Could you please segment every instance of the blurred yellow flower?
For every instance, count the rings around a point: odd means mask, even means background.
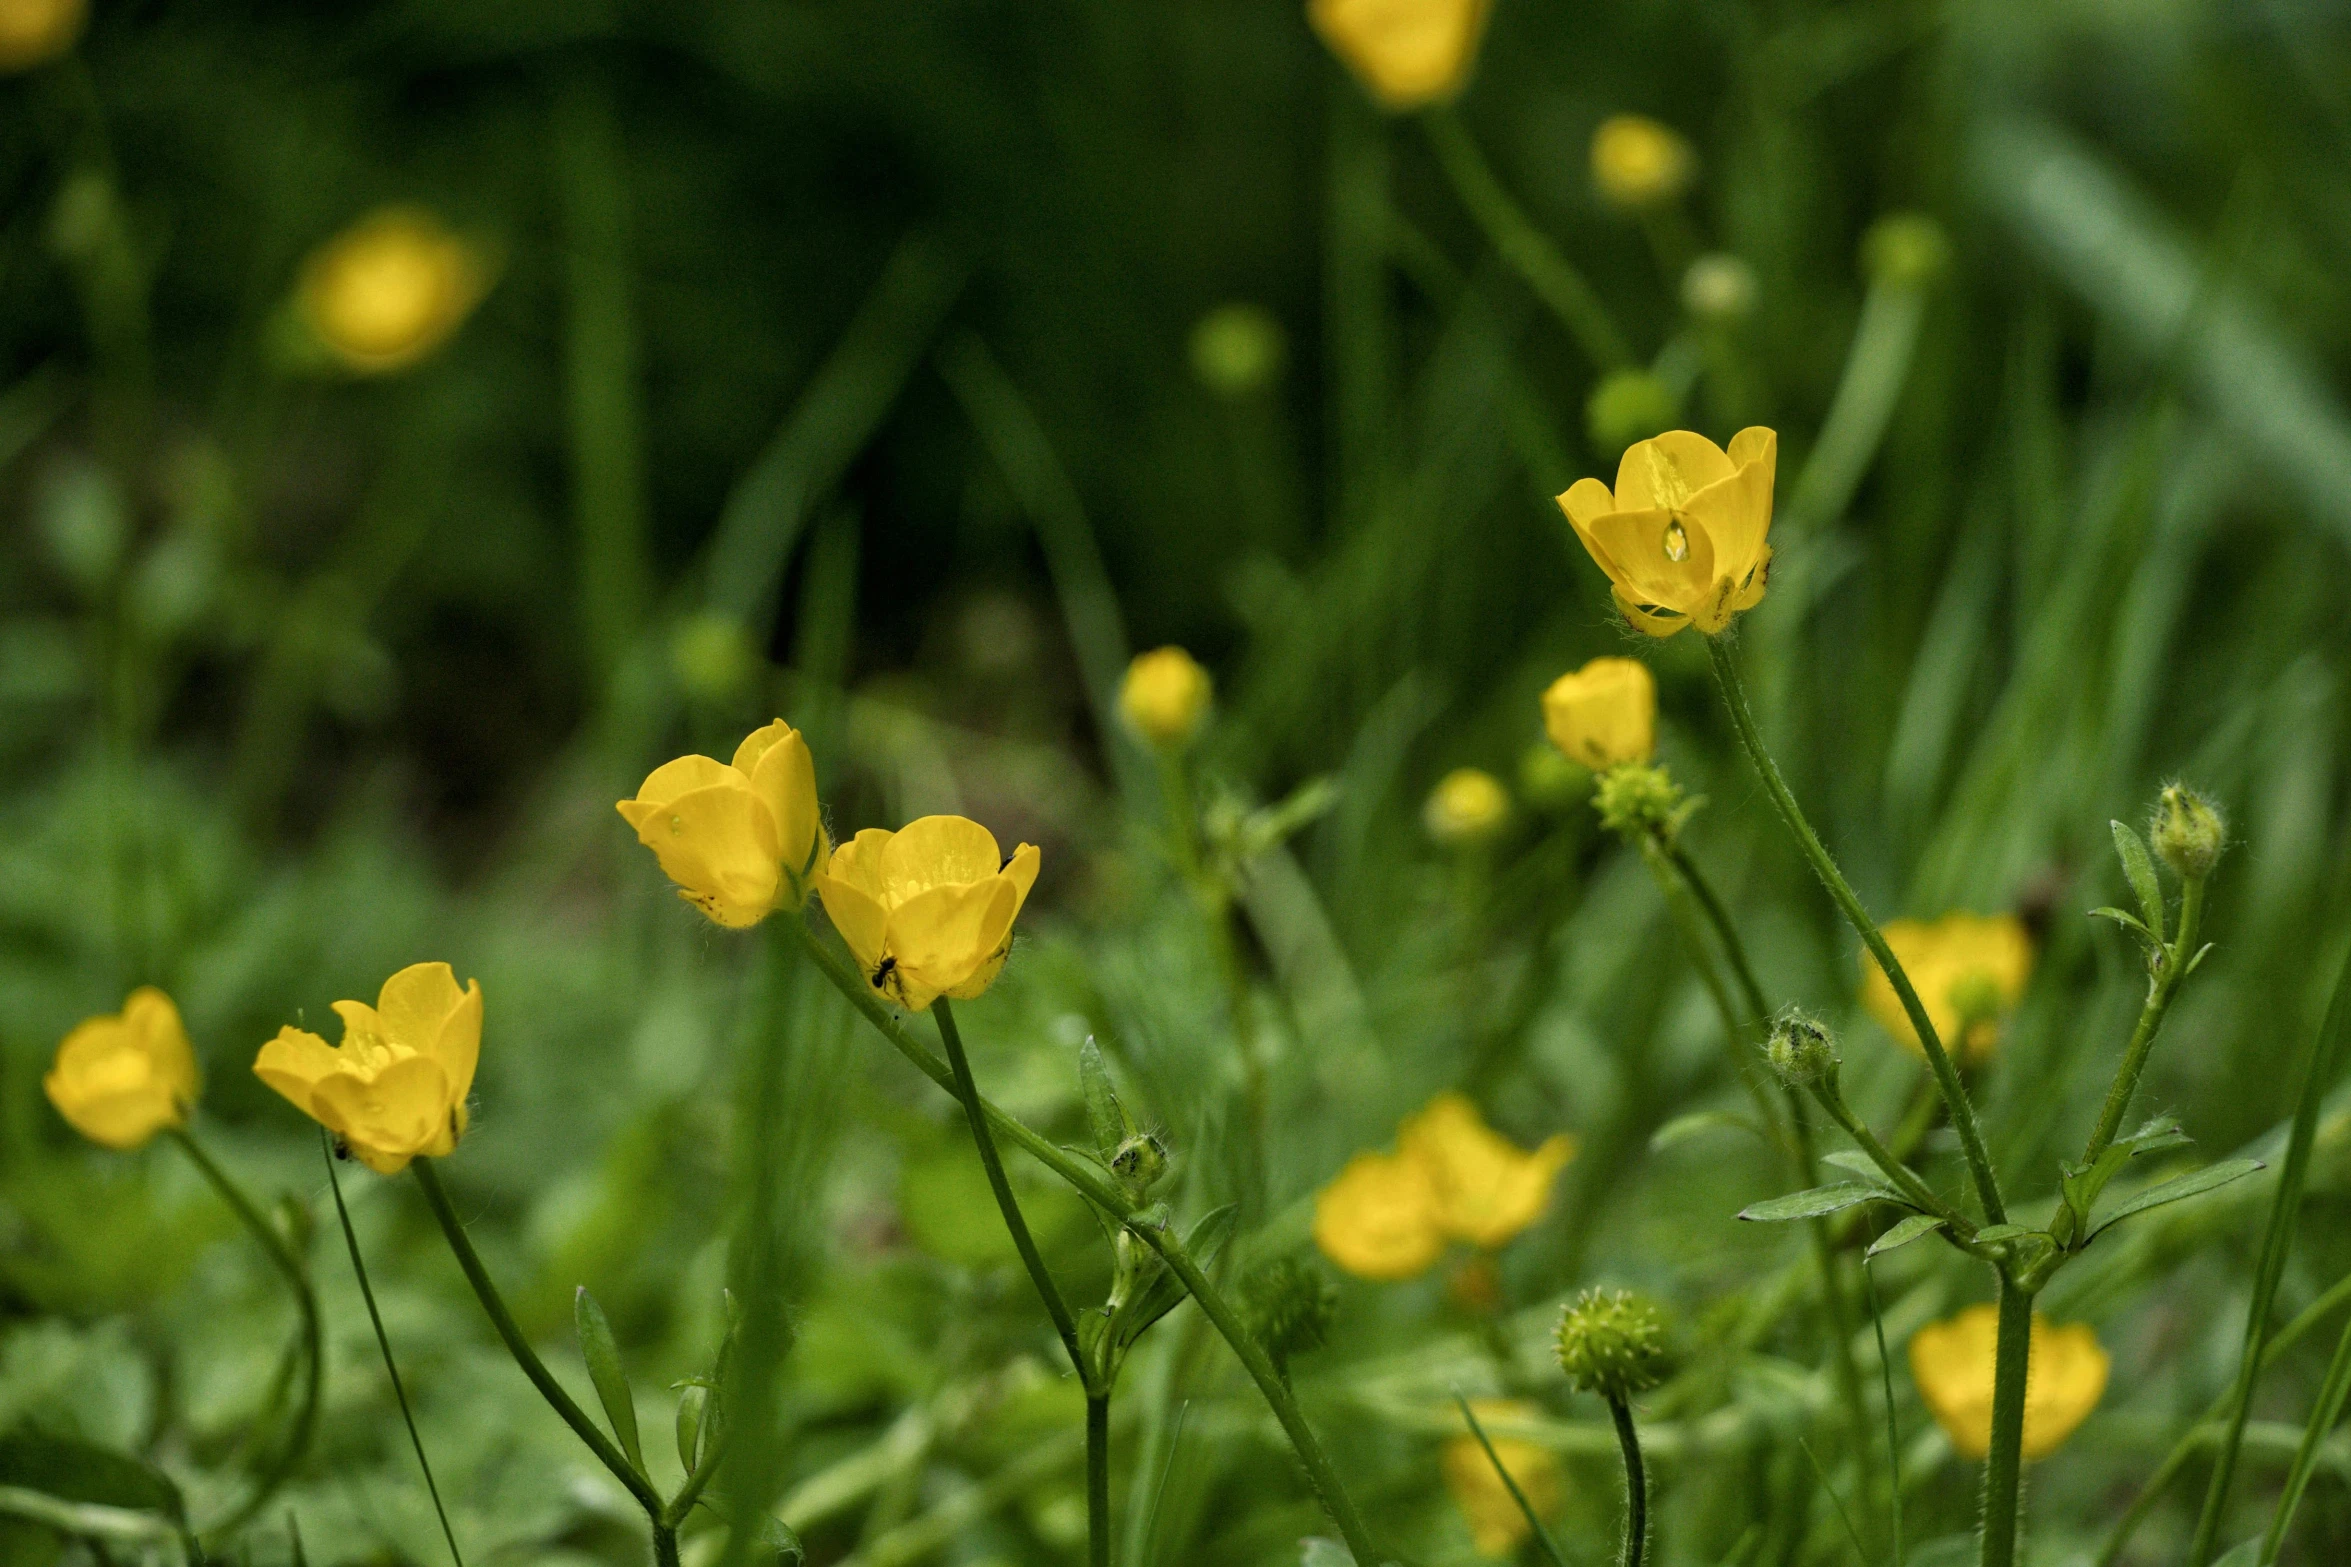
[[[1136,735],[1155,747],[1174,751],[1188,745],[1198,733],[1210,703],[1213,685],[1207,672],[1181,647],[1169,646],[1135,656],[1124,677],[1118,699],[1121,718]]]
[[[1526,1518],[1474,1434],[1468,1432],[1447,1440],[1440,1459],[1444,1482],[1468,1522],[1476,1550],[1485,1558],[1507,1558],[1531,1533]],[[1560,1471],[1553,1453],[1523,1438],[1496,1434],[1496,1425],[1535,1419],[1541,1413],[1534,1405],[1518,1400],[1479,1399],[1470,1404],[1501,1462],[1537,1516],[1548,1518],[1557,1511],[1561,1497]]]
[[[1727,452],[1701,435],[1675,430],[1633,445],[1622,454],[1614,490],[1598,479],[1585,477],[1556,499],[1583,544],[1611,581],[1615,601],[1631,623],[1650,635],[1665,638],[1692,624],[1711,637],[1763,597],[1772,552],[1766,540],[1772,516],[1777,434],[1768,428],[1750,427],[1734,436]]]
[[[1687,188],[1695,171],[1695,158],[1688,143],[1672,129],[1643,115],[1621,114],[1605,119],[1596,129],[1590,150],[1594,183],[1605,198],[1618,206],[1637,208],[1672,200]]]
[[[1511,806],[1507,790],[1493,775],[1477,768],[1460,768],[1446,775],[1433,789],[1423,808],[1424,825],[1433,839],[1446,846],[1463,846],[1488,839],[1507,822]]]
[[[2021,921],[2010,915],[1982,917],[1959,912],[1930,923],[1898,918],[1881,927],[1887,944],[1908,975],[1934,1027],[1955,1058],[1967,1062],[1986,1060],[1997,1046],[2003,1017],[2020,999],[2034,965],[2035,949]],[[1888,979],[1867,950],[1863,949],[1861,1001],[1876,1020],[1898,1041],[1923,1054],[1918,1035]]]
[[[1555,680],[1541,697],[1546,731],[1559,752],[1598,772],[1625,762],[1648,762],[1655,752],[1656,685],[1650,670],[1636,659],[1602,656]]]
[[[349,1151],[379,1173],[396,1174],[416,1155],[442,1156],[451,1152],[468,1123],[467,1099],[478,1063],[483,997],[477,981],[460,990],[448,963],[416,963],[386,979],[375,1007],[347,999],[333,1004],[344,1025],[341,1046],[331,1048],[320,1036],[287,1025],[261,1049],[253,1070],[272,1088],[340,1138]]]
[[[60,1044],[52,1069],[43,1078],[44,1091],[61,1116],[86,1138],[113,1149],[138,1148],[160,1130],[183,1125],[199,1091],[199,1073],[175,1003],[162,990],[143,986],[128,997],[121,1014],[91,1017],[75,1027]]]
[[[77,39],[86,20],[87,0],[0,0],[0,72],[14,72],[31,68],[65,53]]]
[[[1969,1459],[1984,1459],[1989,1447],[1995,1378],[1998,1308],[1980,1303],[1947,1320],[1920,1328],[1908,1347],[1912,1372],[1922,1398],[1958,1453]],[[2025,1459],[2040,1459],[2060,1446],[2099,1403],[2108,1381],[2111,1360],[2088,1324],[2053,1325],[2036,1313],[2031,1326],[2022,1449]]]
[[[779,718],[744,738],[729,765],[697,754],[667,762],[647,777],[634,798],[615,805],[680,889],[680,896],[722,926],[745,929],[778,907],[802,907],[827,845],[821,825],[812,758],[803,736]]]
[[[1574,1156],[1574,1139],[1557,1134],[1529,1153],[1490,1129],[1466,1095],[1443,1093],[1400,1126],[1395,1155],[1366,1152],[1353,1156],[1337,1177],[1317,1193],[1314,1232],[1318,1247],[1339,1267],[1361,1278],[1398,1281],[1419,1275],[1435,1263],[1451,1240],[1489,1249],[1500,1247],[1538,1219],[1546,1208],[1555,1174]]]
[[[824,907],[871,983],[913,1012],[927,1009],[938,996],[969,1000],[983,994],[1001,970],[1011,947],[1013,926],[1037,875],[1041,855],[1035,845],[1023,844],[1007,857],[985,827],[957,815],[921,817],[896,833],[870,828],[836,850],[816,879]]]
[[[487,291],[487,269],[477,252],[429,211],[412,207],[385,207],[368,215],[315,251],[303,265],[297,296],[298,310],[319,341],[350,370],[368,375],[403,369],[426,356],[454,332]]]
[[[1308,19],[1329,48],[1352,70],[1383,107],[1395,112],[1417,108],[1457,95],[1471,71],[1490,7],[1489,0],[1309,0]]]

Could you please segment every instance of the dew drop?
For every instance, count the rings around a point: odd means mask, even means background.
[[[1663,536],[1663,550],[1668,559],[1677,563],[1684,561],[1688,558],[1689,548],[1687,536],[1682,524],[1677,520],[1669,522]]]

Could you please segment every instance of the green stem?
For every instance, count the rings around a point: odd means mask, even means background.
[[[1565,1559],[1535,1509],[1501,1459],[1466,1397],[1456,1388],[1453,1392],[1454,1400],[1493,1470],[1519,1509],[1531,1532],[1552,1567],[1565,1567]]]
[[[1248,980],[1233,928],[1231,891],[1202,861],[1189,777],[1180,751],[1173,747],[1155,747],[1172,857],[1202,913],[1213,958],[1226,991],[1235,1052],[1242,1071],[1248,1121],[1249,1197],[1251,1210],[1262,1210],[1270,1116],[1270,1097],[1265,1065],[1257,1046]]]
[[[227,1538],[258,1514],[289,1477],[311,1445],[319,1410],[323,1367],[322,1327],[315,1292],[303,1262],[290,1243],[183,1126],[168,1133],[261,1245],[290,1289],[299,1315],[304,1365],[300,1405],[283,1448],[256,1479],[253,1491],[235,1508],[206,1533]]]
[[[460,1267],[511,1356],[547,1402],[599,1460],[631,1494],[658,1525],[663,1515],[663,1499],[562,1387],[533,1350],[494,1285],[452,1207],[429,1158],[414,1158],[410,1167]]]
[[[1089,1567],[1108,1567],[1111,1562],[1109,1476],[1110,1394],[1088,1394],[1086,1417],[1086,1452]]]
[[[978,1152],[1004,1223],[1054,1325],[1072,1365],[1091,1397],[1096,1393],[1097,1377],[1080,1347],[1074,1317],[1045,1264],[1019,1206],[988,1125],[988,1117],[947,999],[942,995],[931,1007],[948,1057],[957,1095],[965,1110]]]
[[[680,1559],[675,1528],[657,1519],[652,1528],[652,1550],[655,1567],[679,1567]]]
[[[1707,638],[1712,670],[1741,743],[1807,861],[1889,979],[1917,1033],[1950,1114],[1988,1222],[2000,1225],[2008,1221],[1994,1169],[1984,1144],[1973,1107],[1953,1063],[1908,976],[1809,823],[1763,743],[1748,704],[1729,648],[1723,637]]]
[[[1692,965],[1697,970],[1722,1023],[1726,1042],[1731,1047],[1731,1068],[1756,1107],[1762,1128],[1785,1150],[1793,1145],[1782,1138],[1778,1110],[1741,1047],[1753,1041],[1749,1020],[1742,1018],[1705,948],[1691,891],[1677,872],[1672,858],[1654,839],[1644,836],[1640,844],[1643,857],[1665,900]]]
[[[1669,848],[1670,863],[1691,889],[1725,953],[1735,979],[1759,1030],[1770,1016],[1772,1010],[1729,912],[1687,851],[1678,842]]]
[[[1972,1235],[1975,1226],[1930,1188],[1918,1174],[1896,1157],[1844,1100],[1839,1084],[1830,1078],[1814,1085],[1813,1092],[1820,1103],[1862,1150],[1916,1206],[1943,1219],[1963,1242]]]
[[[2032,1319],[2032,1297],[2003,1273],[2000,1286],[1993,1406],[1983,1496],[1979,1567],[2015,1567],[2021,1491],[2022,1444]]]
[[[1627,1494],[1627,1516],[1622,1558],[1623,1567],[1641,1567],[1645,1548],[1647,1502],[1644,1467],[1637,1434],[1628,1403],[1619,1398],[1609,1397],[1608,1402],[1625,1467]]]
[[[2175,941],[2164,953],[2125,1051],[2123,1060],[2081,1161],[2085,1166],[2094,1163],[2116,1138],[2140,1080],[2144,1065],[2186,968],[2194,955],[2206,884],[2201,876],[2184,882]]]

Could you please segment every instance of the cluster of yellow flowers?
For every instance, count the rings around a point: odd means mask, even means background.
[[[1406,1280],[1427,1271],[1454,1240],[1488,1250],[1497,1249],[1537,1220],[1547,1207],[1554,1176],[1574,1156],[1575,1140],[1558,1133],[1528,1152],[1492,1130],[1466,1095],[1449,1091],[1400,1124],[1395,1154],[1367,1152],[1356,1154],[1316,1197],[1314,1236],[1320,1250],[1344,1271],[1369,1280]]]

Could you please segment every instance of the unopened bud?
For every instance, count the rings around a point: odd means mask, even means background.
[[[1213,309],[1197,322],[1190,337],[1190,358],[1195,375],[1204,386],[1223,397],[1239,397],[1258,390],[1280,373],[1286,353],[1285,335],[1278,319],[1264,307],[1248,303],[1231,303]]]
[[[1711,253],[1700,257],[1685,271],[1680,292],[1685,310],[1700,320],[1712,323],[1731,323],[1751,315],[1759,290],[1754,269],[1739,257],[1725,253]]]
[[[1423,805],[1424,828],[1437,843],[1450,848],[1468,847],[1484,843],[1494,837],[1509,821],[1511,803],[1509,793],[1498,779],[1478,768],[1459,768],[1442,778]]]
[[[2167,785],[2160,794],[2150,835],[2157,855],[2185,880],[2194,881],[2207,877],[2226,846],[2226,827],[2222,816],[2210,802],[2180,784]]]
[[[1598,774],[1595,802],[1603,827],[1626,837],[1650,836],[1669,846],[1698,802],[1689,801],[1662,766],[1625,763]]]
[[[1617,1403],[1656,1386],[1662,1378],[1665,1356],[1665,1330],[1661,1314],[1651,1302],[1625,1291],[1607,1292],[1589,1289],[1562,1312],[1556,1335],[1560,1365],[1578,1391],[1595,1392]]]
[[[1117,1146],[1110,1159],[1112,1170],[1129,1189],[1140,1194],[1146,1194],[1165,1175],[1169,1161],[1165,1144],[1156,1136],[1148,1132],[1141,1132],[1126,1139]]]
[[[1124,677],[1118,700],[1119,712],[1126,725],[1148,744],[1165,751],[1180,751],[1194,741],[1207,716],[1213,688],[1208,673],[1181,647],[1167,646],[1136,656]]]
[[[1792,1088],[1807,1088],[1833,1083],[1841,1068],[1841,1056],[1834,1039],[1824,1025],[1800,1013],[1791,1012],[1776,1020],[1764,1049],[1773,1072]]]

